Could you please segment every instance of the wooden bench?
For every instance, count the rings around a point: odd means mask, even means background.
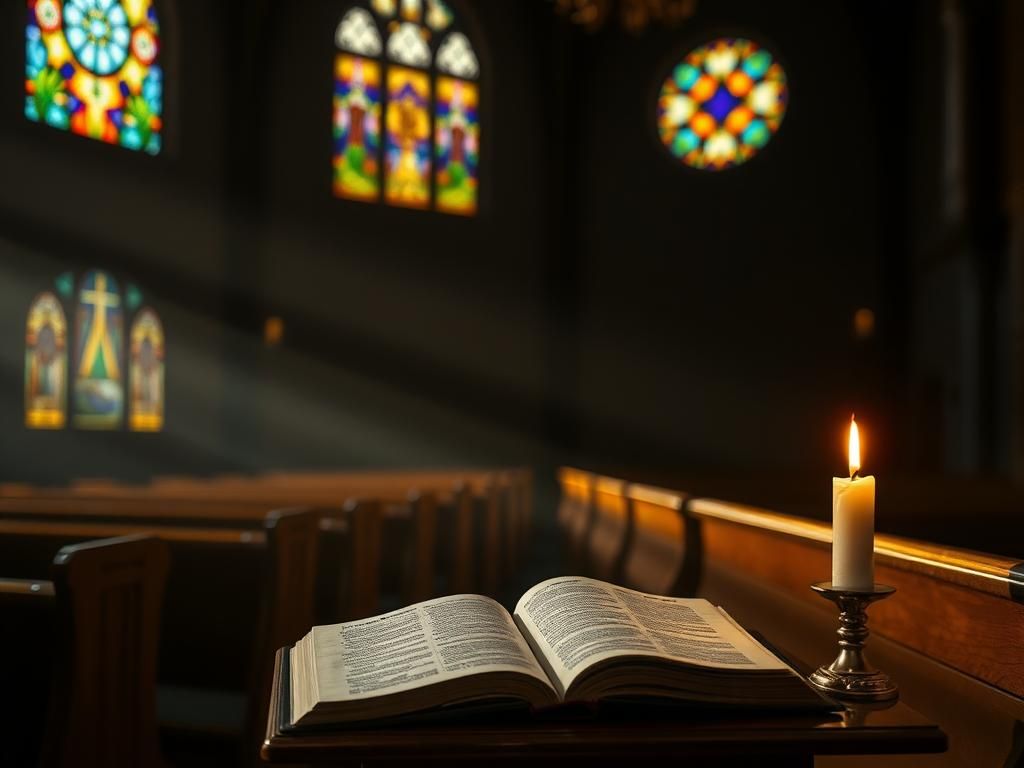
[[[4,722],[9,732],[0,743],[0,763],[7,765],[81,766],[100,765],[110,768],[154,767],[161,765],[156,720],[156,679],[161,602],[168,566],[167,544],[151,537],[124,537],[61,547],[52,563],[52,581],[0,580],[0,609],[5,619],[3,646],[6,653],[3,677],[13,674],[22,678],[4,684]],[[41,693],[50,694],[46,710],[35,708],[29,703]],[[33,754],[31,734],[43,732],[39,755]],[[13,727],[20,719],[24,728]]]
[[[121,485],[110,481],[88,480],[67,488],[3,487],[14,496],[0,497],[0,519],[48,517],[95,522],[252,528],[271,504],[337,507],[347,498],[372,500],[378,504],[366,506],[358,523],[371,529],[352,536],[363,541],[382,524],[371,519],[377,509],[388,521],[387,537],[416,552],[413,558],[404,550],[399,557],[383,559],[385,585],[399,585],[397,597],[428,596],[425,589],[412,590],[411,584],[428,585],[428,580],[410,574],[424,574],[429,553],[422,541],[439,538],[407,514],[409,492],[432,495],[442,510],[465,503],[464,497],[456,501],[455,490],[459,486],[478,500],[475,514],[442,515],[462,528],[453,531],[461,553],[473,551],[466,539],[478,535],[488,556],[480,559],[480,567],[462,568],[461,556],[444,565],[449,585],[460,590],[493,593],[517,571],[527,539],[531,514],[529,470],[512,470],[504,472],[334,473],[290,473],[251,478],[236,477],[208,480],[177,478],[142,486]],[[352,566],[363,573],[352,581],[379,582],[364,573],[378,562],[368,557],[366,546],[359,546],[353,551]],[[329,612],[318,615],[325,621],[376,613],[380,602],[373,599],[372,604],[359,607],[355,614],[338,612],[332,603]],[[405,573],[395,574],[395,562],[407,565]],[[449,484],[458,477],[468,477],[472,483]],[[339,525],[330,521],[324,527],[331,532]],[[409,535],[400,527],[407,520]],[[370,602],[363,590],[363,602]],[[407,487],[414,481],[423,485]]]
[[[588,472],[565,467],[559,469],[559,482],[561,489],[561,497],[556,515],[556,521],[563,535],[563,556],[567,572],[574,574],[583,574],[587,572],[587,547],[594,516],[594,506],[593,491],[595,476]]]
[[[259,709],[267,695],[273,651],[283,642],[295,642],[314,622],[313,607],[320,515],[312,510],[289,510],[266,513],[261,531],[147,525],[143,530],[169,547],[172,559],[161,631],[163,639],[160,666],[162,720],[173,730],[193,730],[192,710],[215,691],[238,690],[246,692],[233,711],[218,710],[209,727],[228,734],[236,733],[252,756],[263,723]],[[45,554],[67,542],[133,529],[124,525],[15,520],[0,522],[0,548],[5,562],[25,574],[36,573]]]
[[[950,765],[1014,765],[1024,750],[1024,636],[1024,605],[1021,601],[1023,583],[1017,563],[1008,559],[879,534],[875,543],[876,581],[897,587],[896,595],[870,608],[868,657],[891,675],[901,688],[901,699],[940,724],[950,737]],[[794,654],[823,663],[835,656],[838,624],[835,608],[809,591],[809,584],[829,579],[831,531],[829,525],[746,506],[708,499],[692,499],[687,506],[702,526],[705,560],[701,594],[726,606],[740,621],[770,634]]]
[[[868,656],[901,686],[901,699],[939,724],[950,736],[949,758],[921,758],[911,765],[1015,765],[1024,753],[1024,633],[1024,568],[1016,560],[878,533],[875,540],[876,581],[897,587],[895,596],[870,607]],[[810,590],[810,584],[830,579],[832,529],[826,523],[746,505],[705,498],[692,498],[671,490],[661,506],[670,507],[682,500],[683,522],[698,534],[685,537],[685,557],[701,558],[699,594],[723,606],[743,624],[761,631],[794,655],[817,664],[830,662],[837,652],[838,619],[835,608]],[[636,485],[629,488],[634,512],[634,546],[646,536]],[[678,554],[678,527],[665,530],[665,548]],[[667,557],[663,561],[670,566],[676,559]],[[562,477],[574,478],[571,470]]]

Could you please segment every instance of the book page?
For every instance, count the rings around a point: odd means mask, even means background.
[[[557,680],[562,698],[574,679],[592,665],[609,658],[632,655],[651,656],[722,669],[787,669],[786,665],[741,631],[707,600],[655,596],[581,577],[564,577],[545,581],[528,591],[517,605],[514,618],[552,678]]]
[[[318,701],[336,701],[375,697],[404,691],[440,681],[486,672],[509,671],[532,675],[551,685],[507,611],[495,601],[479,595],[457,595],[428,601],[368,619],[313,628],[312,641]]]

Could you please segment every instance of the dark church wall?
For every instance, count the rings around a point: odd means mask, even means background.
[[[169,141],[158,159],[121,151],[28,123],[21,114],[24,38],[21,3],[5,5],[0,84],[14,99],[0,98],[0,278],[0,421],[4,478],[30,480],[184,472],[247,471],[273,466],[360,466],[571,461],[604,467],[838,469],[842,464],[841,425],[854,409],[866,427],[873,467],[921,466],[936,453],[907,450],[911,406],[923,398],[913,345],[921,347],[912,258],[928,225],[908,216],[935,153],[936,98],[927,85],[936,3],[707,1],[677,30],[652,29],[637,38],[613,27],[591,36],[555,17],[548,3],[511,0],[460,3],[483,66],[482,211],[471,219],[336,200],[330,191],[332,34],[346,3],[340,0],[213,2],[163,0]],[[22,428],[23,325],[28,302],[61,271],[101,266],[137,283],[164,318],[168,339],[168,425],[162,435],[33,432]],[[780,133],[750,164],[717,175],[684,169],[657,141],[653,107],[661,80],[689,48],[718,33],[748,35],[767,44],[787,69],[792,100]],[[852,337],[851,316],[861,306],[875,310],[878,332],[867,342]],[[262,344],[263,321],[272,314],[284,319],[286,339],[275,349]]]
[[[894,121],[870,80],[870,49],[885,43],[885,30],[872,24],[861,38],[856,20],[843,2],[785,3],[722,0],[699,4],[698,13],[676,31],[649,32],[640,37],[604,33],[579,43],[579,143],[576,160],[579,171],[579,367],[576,382],[580,430],[579,455],[624,465],[814,468],[836,468],[842,461],[840,433],[851,410],[856,410],[880,446],[881,351],[876,340],[860,343],[852,334],[852,317],[857,307],[872,307],[884,325],[885,226],[881,211],[888,181],[879,167],[886,143],[905,143],[904,125]],[[743,166],[717,173],[695,171],[677,162],[658,142],[653,105],[662,80],[686,51],[719,33],[749,36],[768,46],[787,70],[791,102],[780,131],[764,151]],[[898,48],[891,58],[890,87],[901,87]],[[883,459],[872,443],[872,464]]]
[[[468,218],[334,199],[331,195],[331,75],[334,52],[333,30],[347,3],[326,1],[276,6],[272,23],[273,63],[266,90],[266,150],[260,207],[265,225],[255,290],[259,303],[286,318],[288,341],[284,348],[254,355],[262,379],[256,396],[263,419],[257,439],[259,460],[276,464],[437,464],[531,460],[540,446],[544,329],[543,300],[546,142],[537,82],[543,82],[543,65],[531,54],[539,8],[520,2],[475,3],[465,16],[483,66],[481,208],[478,217]],[[293,428],[297,415],[305,414],[307,427]]]

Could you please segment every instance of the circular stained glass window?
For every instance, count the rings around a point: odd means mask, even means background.
[[[745,163],[767,144],[779,127],[785,114],[788,96],[785,71],[769,52],[752,41],[741,38],[719,38],[692,50],[672,71],[661,87],[658,102],[658,127],[661,141],[674,156],[691,167],[708,170],[720,170]]]
[[[68,44],[75,57],[84,68],[100,76],[107,76],[119,70],[127,59],[131,34],[127,14],[120,0],[66,0],[63,11],[65,35]]]

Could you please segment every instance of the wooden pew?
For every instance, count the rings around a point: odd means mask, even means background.
[[[594,488],[594,517],[590,530],[587,548],[589,572],[594,578],[621,584],[623,563],[631,545],[633,530],[633,510],[631,500],[626,493],[626,482],[608,477],[596,477]]]
[[[622,572],[624,585],[644,592],[675,596],[692,596],[696,591],[699,580],[702,549],[699,542],[700,530],[698,522],[684,511],[687,495],[647,486],[632,484],[627,487],[626,494],[632,507],[634,527],[631,544],[625,556]]]
[[[1017,765],[1024,754],[1024,592],[1024,565],[1013,559],[880,534],[875,543],[876,581],[897,587],[895,596],[870,607],[868,656],[900,685],[901,699],[941,726],[950,736],[950,752],[945,756],[886,759],[886,766],[913,768],[933,766]],[[828,663],[837,653],[838,618],[834,607],[810,591],[810,584],[830,578],[831,527],[824,523],[755,507],[671,492],[659,504],[667,510],[683,500],[684,524],[696,528],[698,536],[686,536],[685,557],[701,556],[699,594],[723,606],[744,625],[761,631],[780,647],[813,664]],[[643,502],[656,501],[636,485],[625,492],[632,499],[635,518],[634,545],[647,537]],[[585,474],[568,468],[559,476],[564,498]],[[664,546],[672,553],[671,564],[678,553],[678,527],[667,528]],[[822,759],[821,768],[853,764]],[[639,588],[645,579],[626,578]],[[625,574],[634,569],[627,558]]]
[[[267,555],[265,562],[263,597],[253,654],[248,701],[243,740],[243,764],[257,764],[271,691],[274,655],[279,647],[296,643],[314,624],[315,593],[318,548],[320,532],[318,515],[311,510],[294,509],[271,512],[266,521]]]
[[[561,467],[558,474],[561,491],[561,497],[556,515],[556,521],[562,532],[564,544],[564,560],[566,572],[572,574],[583,574],[587,572],[587,546],[594,517],[593,491],[595,478],[591,473],[566,467]]]
[[[1024,754],[1024,661],[1024,581],[1017,563],[1009,559],[879,534],[875,541],[876,581],[897,587],[896,594],[869,609],[868,657],[888,672],[900,687],[901,699],[943,727],[950,737],[949,758],[890,763],[894,765],[1014,765],[1009,754]],[[764,632],[793,654],[816,663],[828,662],[836,655],[836,609],[810,591],[809,584],[829,579],[831,528],[824,524],[756,508],[707,499],[691,499],[687,506],[702,526],[705,560],[701,594],[726,606],[739,621]]]
[[[470,476],[476,487],[464,483],[463,488],[482,497],[484,525],[477,530],[487,532],[487,551],[496,555],[481,562],[496,563],[497,573],[483,568],[464,571],[452,582],[469,591],[493,591],[518,563],[518,554],[529,522],[530,504],[525,492],[530,478],[527,469],[502,474],[498,479],[499,504],[508,492],[507,509],[495,510],[491,490],[495,477],[492,473],[423,473],[391,475],[387,473],[290,475],[266,478],[201,481],[177,479],[148,486],[120,486],[108,482],[80,484],[73,489],[20,489],[18,499],[0,499],[0,516],[33,514],[66,515],[109,521],[143,518],[163,524],[180,524],[190,520],[197,526],[212,520],[214,525],[251,526],[268,500],[315,505],[337,502],[360,487],[376,486],[355,498],[374,499],[392,522],[408,518],[411,528],[427,534],[414,519],[394,512],[406,504],[404,484],[416,480],[426,484],[418,490],[434,495],[441,504],[454,502],[454,487],[442,487],[455,477]],[[326,622],[376,613],[380,606],[375,599],[370,605],[342,614],[332,608],[318,617]],[[401,584],[400,598],[411,596],[410,583],[427,584],[425,580],[387,573],[384,580]],[[358,569],[369,560],[366,547],[357,547],[352,561]],[[392,535],[401,528],[389,524],[388,537],[413,542],[413,538]],[[420,566],[428,552],[422,547],[416,551]],[[460,526],[471,524],[462,513],[455,518]],[[456,532],[457,539],[464,544],[467,533],[464,528]],[[396,561],[389,557],[384,561],[385,567]],[[506,531],[495,530],[499,523],[505,525]]]
[[[453,518],[461,528],[454,532],[462,552],[474,549],[466,544],[467,536],[479,535],[482,554],[477,568],[461,569],[462,557],[453,559],[447,581],[463,591],[483,591],[494,595],[517,571],[526,544],[530,518],[530,471],[523,469],[498,473],[479,471],[396,473],[284,473],[252,478],[233,477],[207,480],[184,478],[166,479],[148,486],[132,486],[94,480],[75,484],[71,489],[16,488],[16,498],[0,498],[0,519],[33,519],[41,515],[66,520],[112,523],[177,525],[251,528],[259,523],[269,501],[314,506],[336,505],[349,494],[378,503],[364,507],[390,519],[387,537],[401,539],[403,548],[415,550],[415,557],[385,558],[385,583],[401,585],[397,592],[401,600],[413,596],[412,584],[426,585],[429,581],[412,573],[424,573],[428,548],[420,543],[430,530],[399,510],[406,507],[407,482],[424,482],[419,491],[435,495],[438,505],[456,507],[454,487],[443,485],[461,476],[471,480],[461,486],[478,499],[476,535],[464,528],[473,523],[462,510]],[[379,612],[379,578],[366,575],[380,548],[364,538],[381,536],[369,523],[370,531],[355,531],[352,538],[365,543],[354,547],[350,561],[358,572],[350,582],[371,585],[371,593],[364,588],[346,590],[359,598],[339,611],[339,600],[320,600],[317,621],[330,622]],[[400,521],[407,521],[409,535],[393,536]],[[406,573],[394,574],[393,562],[407,564]],[[330,521],[323,525],[329,532],[345,525]],[[421,598],[429,593],[420,588],[415,595]],[[363,512],[364,519],[375,513]]]
[[[476,560],[476,587],[479,592],[498,599],[502,575],[502,548],[501,491],[497,478],[491,478],[485,488],[483,496],[475,500],[474,519],[474,528],[479,556]]]
[[[61,547],[52,564],[52,581],[0,581],[0,610],[5,619],[5,674],[21,671],[24,675],[20,685],[4,685],[4,721],[7,732],[0,744],[0,763],[7,765],[79,766],[100,765],[110,768],[154,767],[161,765],[156,722],[156,678],[161,601],[168,567],[167,545],[152,537],[124,537]],[[22,728],[13,727],[18,715],[45,722],[41,749],[36,763],[29,745],[34,726],[31,720]],[[33,694],[49,692],[47,714],[27,703]]]
[[[254,755],[262,729],[262,712],[252,708],[264,704],[274,651],[283,644],[293,642],[314,624],[313,602],[320,515],[313,510],[287,510],[266,514],[261,531],[161,526],[134,527],[164,541],[170,549],[175,565],[169,576],[162,632],[165,641],[161,652],[161,719],[175,732],[194,730],[193,711],[217,711],[209,728],[241,738],[249,756]],[[116,533],[133,526],[105,524],[15,520],[0,522],[0,547],[6,564],[14,562],[26,574],[39,567],[40,556],[70,540],[81,540],[98,535]],[[231,713],[207,705],[212,691],[236,688],[245,692],[246,705]]]
[[[413,539],[411,561],[411,565],[406,571],[402,593],[405,605],[429,599],[437,595],[436,588],[437,558],[439,532],[438,523],[439,518],[437,497],[433,494],[413,491],[410,496],[408,509],[413,521],[410,531]]]
[[[442,530],[449,532],[439,538],[439,550],[438,575],[443,579],[446,592],[450,594],[469,593],[475,591],[477,566],[475,554],[475,505],[472,491],[467,485],[456,486],[452,499],[446,503],[442,501],[439,511]]]
[[[173,499],[45,497],[35,496],[30,498],[12,499],[0,498],[0,535],[32,531],[38,522],[45,522],[50,533],[79,539],[155,531],[166,540],[230,544],[261,543],[268,507],[262,502],[244,500],[212,502]],[[374,614],[379,604],[379,578],[374,575],[380,564],[380,505],[358,507],[353,504],[344,512],[340,500],[336,508],[316,507],[323,535],[322,545],[332,556],[322,558],[326,571],[318,581],[318,587],[328,593],[319,600],[318,622],[328,623],[353,617],[356,611],[363,615]]]

